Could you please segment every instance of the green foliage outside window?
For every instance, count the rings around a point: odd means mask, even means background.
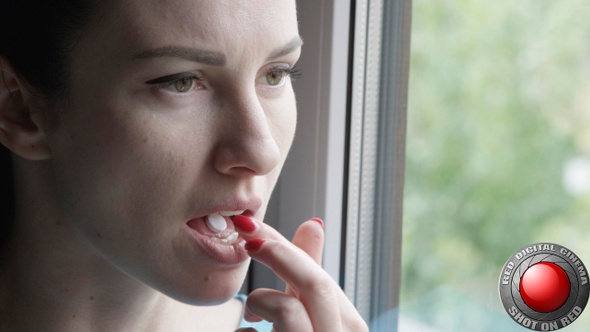
[[[499,319],[508,318],[500,304],[497,291],[500,268],[513,252],[533,242],[556,242],[572,249],[590,266],[590,181],[587,186],[584,176],[590,176],[590,2],[586,0],[555,1],[551,0],[413,0],[413,21],[408,116],[408,128],[404,217],[402,287],[402,314],[444,331],[497,331]],[[590,325],[590,306],[569,331],[583,331]],[[507,321],[506,327],[521,331],[517,325]],[[574,183],[564,184],[564,177],[570,177]]]

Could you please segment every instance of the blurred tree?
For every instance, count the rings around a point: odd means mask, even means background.
[[[571,196],[563,185],[564,166],[573,157],[590,154],[590,5],[587,0],[554,1],[550,0],[496,1],[464,0],[413,0],[413,24],[409,97],[402,281],[402,303],[409,303],[443,286],[449,286],[496,310],[503,310],[497,298],[497,281],[502,265],[513,252],[532,242],[553,241],[570,247],[590,264],[590,247],[586,242],[590,235],[590,195]],[[482,294],[474,294],[473,290],[483,286]]]

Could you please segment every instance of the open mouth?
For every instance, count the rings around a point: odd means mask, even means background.
[[[220,211],[198,219],[194,219],[188,222],[188,226],[207,236],[216,242],[228,245],[233,245],[239,241],[239,234],[236,232],[230,217],[242,214],[246,210],[242,210],[238,211]],[[204,223],[206,227],[202,227],[202,223]]]

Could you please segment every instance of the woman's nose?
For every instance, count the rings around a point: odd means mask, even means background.
[[[248,95],[244,94],[240,95],[237,94],[230,98],[226,98],[227,103],[221,107],[219,125],[218,129],[220,133],[218,143],[214,149],[214,166],[218,172],[230,175],[263,175],[269,173],[281,163],[281,153],[276,135],[272,129],[275,124],[269,121],[265,111],[255,94]]]

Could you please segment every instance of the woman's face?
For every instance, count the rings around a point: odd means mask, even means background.
[[[67,100],[58,111],[60,121],[48,134],[61,218],[79,232],[102,257],[128,274],[177,299],[197,304],[219,303],[233,296],[243,281],[247,267],[247,257],[241,241],[232,245],[220,243],[205,224],[205,216],[220,211],[244,210],[258,219],[263,218],[267,203],[293,139],[296,121],[296,105],[288,73],[299,57],[301,42],[298,34],[295,1],[219,0],[130,0],[114,6],[82,35],[71,55],[71,76]]]

